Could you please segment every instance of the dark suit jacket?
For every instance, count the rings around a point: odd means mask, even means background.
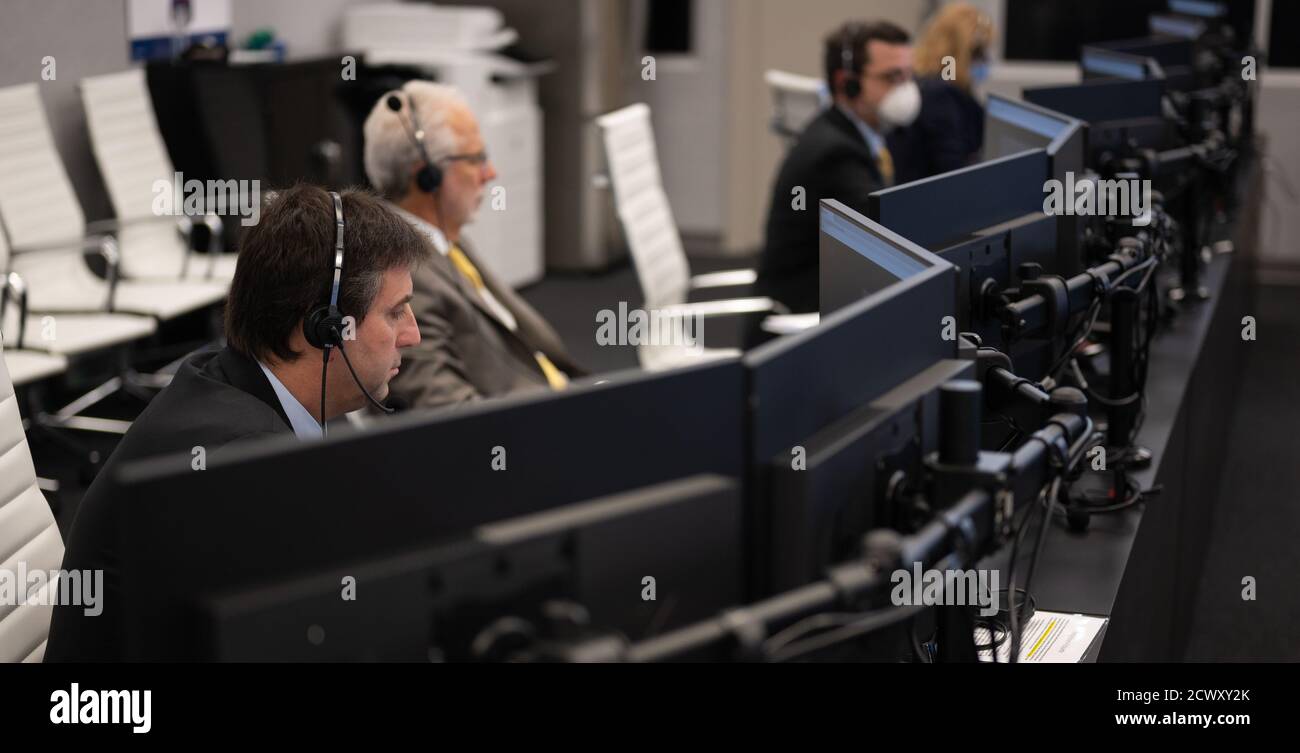
[[[586,374],[570,357],[559,335],[533,308],[481,264],[463,238],[458,245],[479,271],[486,287],[513,314],[518,328],[512,332],[497,318],[445,255],[437,252],[413,274],[414,289],[412,307],[421,333],[420,345],[404,350],[400,374],[389,383],[395,405],[413,408],[442,406],[525,391],[548,389],[548,383],[533,354],[539,350],[571,378]]]
[[[818,311],[819,202],[823,199],[835,199],[860,212],[866,213],[868,196],[883,185],[876,161],[867,143],[852,121],[833,105],[821,113],[810,123],[784,159],[775,182],[766,225],[766,239],[759,266],[757,293],[775,298],[797,313]],[[793,188],[802,186],[806,191],[803,209],[793,208]]]
[[[983,145],[984,109],[976,99],[952,83],[929,77],[918,82],[922,97],[922,109],[913,125],[888,133],[887,141],[896,166],[896,185],[963,168],[978,161],[978,154]]]
[[[122,590],[116,546],[116,510],[130,502],[114,492],[115,469],[129,461],[166,454],[190,453],[195,445],[204,447],[210,464],[226,445],[293,431],[270,384],[256,362],[227,349],[199,353],[184,361],[169,386],[156,396],[135,421],[84,496],[67,539],[63,570],[104,569],[104,593],[100,595],[101,615],[87,617],[82,606],[55,606],[44,661],[111,661],[123,658],[124,644],[118,607]]]

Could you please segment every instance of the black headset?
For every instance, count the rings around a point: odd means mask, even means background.
[[[856,51],[854,47],[853,40],[860,28],[857,24],[847,26],[842,30],[841,53],[841,67],[847,74],[844,84],[844,95],[850,99],[856,99],[862,92],[861,74],[858,73],[855,65]]]
[[[334,209],[336,231],[331,289],[328,303],[319,305],[310,311],[304,319],[303,334],[308,343],[323,351],[320,410],[322,433],[327,437],[328,431],[325,415],[328,366],[331,349],[337,347],[358,387],[374,406],[385,413],[394,413],[395,409],[385,406],[374,398],[358,378],[346,353],[343,334],[344,318],[338,305],[345,254],[345,223],[341,195],[334,191],[330,191]]]
[[[416,174],[416,183],[420,190],[432,194],[439,188],[443,180],[443,170],[430,157],[423,143],[424,133],[420,125],[418,112],[408,92],[406,96],[409,112],[409,122],[401,119],[400,114],[403,108],[402,99],[396,92],[387,96],[386,101],[388,108],[397,114],[425,164]]]
[[[334,264],[329,302],[316,307],[304,318],[303,333],[305,338],[312,346],[326,351],[326,360],[330,349],[336,346],[342,347],[343,317],[338,307],[338,302],[344,258],[344,236],[345,226],[341,196],[337,192],[331,191],[330,195],[333,201],[336,230],[336,236],[334,248]]]

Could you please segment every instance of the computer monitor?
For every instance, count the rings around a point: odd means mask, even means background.
[[[1223,3],[1210,0],[1169,0],[1169,10],[1177,13],[1202,18],[1226,18],[1228,11],[1227,6]]]
[[[955,315],[962,330],[978,333],[990,346],[1001,342],[1001,322],[981,308],[982,288],[991,280],[1000,290],[1017,284],[1020,263],[1039,263],[1047,273],[1073,275],[1082,267],[1077,248],[1060,244],[1058,218],[1044,213],[1044,191],[1050,177],[1047,151],[1035,149],[876,192],[869,197],[869,214],[875,221],[958,267],[958,283]],[[1016,367],[1033,376],[1032,364],[1018,362]]]
[[[1078,119],[1088,124],[1087,151],[1087,165],[1096,169],[1106,154],[1126,151],[1132,146],[1159,150],[1170,148],[1174,143],[1172,127],[1165,115],[1163,104],[1166,80],[1127,81],[1094,79],[1070,86],[1027,88],[1023,91],[1024,100]]]
[[[125,581],[143,590],[126,601],[127,609],[183,596],[203,587],[276,574],[287,578],[351,558],[361,560],[430,544],[486,524],[703,472],[739,479],[744,474],[745,370],[737,358],[668,372],[619,374],[601,383],[577,383],[566,391],[500,399],[440,412],[415,412],[383,421],[370,432],[334,435],[326,442],[306,443],[290,437],[231,447],[221,460],[209,456],[206,470],[194,470],[190,453],[127,464],[116,474],[122,500],[119,542]],[[145,633],[139,637],[146,644],[158,635]]]
[[[478,527],[468,534],[432,546],[355,561],[341,557],[306,575],[285,577],[275,571],[246,582],[230,582],[153,613],[150,622],[170,625],[160,642],[143,645],[141,658],[234,661],[485,661],[583,659],[579,645],[613,638],[632,643],[702,619],[743,602],[741,490],[736,480],[705,473]]]
[[[1075,118],[1025,101],[990,94],[986,105],[984,159],[991,160],[1042,147],[1049,155],[1049,176],[1065,183],[1071,174],[1080,178],[1085,172],[1087,156],[1087,124]],[[1058,243],[1058,259],[1082,259],[1083,222],[1073,215],[1057,217]]]
[[[982,229],[1029,214],[1042,213],[1044,184],[1049,177],[1046,150],[1034,149],[875,192],[869,197],[868,214],[872,219],[897,234],[933,253],[938,253],[955,244],[966,240]]]
[[[1067,172],[1082,172],[1086,153],[1086,123],[1074,117],[1028,102],[990,93],[986,104],[983,155],[985,162],[1040,148],[1047,152],[1049,159],[1049,174],[1060,179]]]
[[[1022,96],[1026,101],[1081,120],[1092,126],[1112,121],[1127,121],[1150,118],[1158,119],[1163,117],[1164,82],[1157,80],[1125,81],[1089,80],[1075,85],[1024,88]]]
[[[1150,14],[1149,19],[1149,30],[1154,34],[1169,36],[1189,40],[1197,40],[1207,33],[1208,28],[1206,23],[1199,18],[1190,16],[1173,14]]]
[[[883,290],[928,268],[929,261],[914,254],[907,243],[889,233],[839,202],[823,200],[820,205],[819,294],[822,316],[827,315]]]
[[[779,592],[792,589],[822,576],[828,567],[859,555],[863,533],[879,527],[907,531],[914,522],[900,504],[909,484],[915,484],[922,474],[922,459],[938,447],[938,388],[950,380],[973,378],[974,361],[945,359],[935,362],[853,412],[800,441],[805,461],[797,467],[790,462],[790,452],[779,453],[768,462],[773,532],[768,558],[772,591]]]
[[[1164,79],[1163,69],[1158,62],[1151,58],[1107,49],[1097,46],[1084,46],[1081,51],[1080,62],[1085,78],[1116,78],[1128,81],[1139,81],[1151,79]]]
[[[956,273],[951,264],[837,202],[825,201],[821,204],[838,219],[850,222],[869,233],[872,258],[883,259],[893,253],[900,273],[894,282],[826,315],[815,328],[768,343],[744,355],[752,412],[747,456],[750,463],[749,524],[751,550],[749,561],[755,565],[752,594],[769,594],[774,579],[772,551],[781,549],[784,537],[801,538],[805,532],[777,526],[783,500],[772,496],[773,467],[790,466],[800,455],[799,446],[817,433],[939,361],[956,357],[957,342],[945,338],[946,317],[954,316]],[[879,263],[846,245],[839,249],[841,263],[862,265],[865,277],[879,273]],[[922,263],[921,270],[911,270],[911,261]],[[877,240],[893,248],[883,253]]]
[[[1153,35],[1151,36],[1097,43],[1093,48],[1136,57],[1149,59],[1158,65],[1169,90],[1187,90],[1196,87],[1196,78],[1194,68],[1194,40],[1181,36]]]

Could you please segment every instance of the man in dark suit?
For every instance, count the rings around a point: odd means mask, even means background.
[[[845,24],[825,40],[825,71],[833,104],[815,118],[786,155],[775,182],[766,227],[766,240],[759,266],[758,292],[779,300],[796,313],[818,311],[819,200],[834,199],[865,213],[869,194],[893,183],[893,161],[883,139],[887,129],[911,123],[919,109],[919,96],[912,75],[910,38],[904,30],[887,22]]]
[[[558,334],[543,317],[478,261],[461,233],[480,207],[486,186],[496,175],[474,116],[460,94],[452,87],[414,80],[376,104],[365,124],[365,165],[370,181],[432,244],[436,251],[430,263],[416,273],[413,307],[423,340],[408,356],[409,366],[392,384],[393,393],[410,407],[437,407],[532,390],[563,389],[570,379],[586,373],[572,360]]]
[[[338,348],[331,349],[327,367],[323,350],[308,343],[302,323],[310,311],[327,302],[332,286],[336,231],[334,201],[323,188],[301,186],[279,193],[245,234],[225,311],[227,347],[194,355],[184,362],[172,380],[135,421],[84,496],[67,539],[63,570],[104,570],[103,612],[93,616],[76,606],[55,606],[45,661],[109,661],[123,658],[124,640],[119,615],[120,576],[116,548],[117,510],[129,502],[114,490],[115,471],[124,463],[152,456],[203,451],[207,468],[221,461],[225,447],[261,438],[292,434],[303,440],[322,436],[322,422],[362,408],[369,401],[362,388],[378,401],[386,398],[389,380],[399,372],[402,351],[420,342],[410,305],[412,270],[431,255],[427,241],[376,197],[357,191],[342,193],[345,250],[338,306],[344,317],[342,348],[356,372],[355,382]],[[327,379],[322,400],[322,369]]]

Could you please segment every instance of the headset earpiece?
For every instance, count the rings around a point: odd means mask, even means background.
[[[845,29],[842,36],[841,53],[841,67],[845,74],[843,90],[846,97],[850,99],[856,99],[862,94],[862,86],[861,79],[854,64],[856,56],[853,47],[854,32],[855,28],[851,27]]]
[[[407,93],[408,122],[402,121],[408,135],[425,163],[415,175],[417,187],[423,192],[433,194],[441,186],[443,179],[443,172],[440,166],[431,159],[423,143],[423,133],[414,102]],[[387,95],[386,106],[398,115],[400,121],[403,107],[403,100],[397,93]]]
[[[443,173],[440,167],[435,164],[426,163],[416,174],[416,179],[417,187],[422,191],[426,193],[435,193],[442,183]]]
[[[343,317],[336,306],[321,305],[313,309],[304,320],[303,333],[305,338],[313,347],[324,350],[328,347],[341,346],[342,340]]]

